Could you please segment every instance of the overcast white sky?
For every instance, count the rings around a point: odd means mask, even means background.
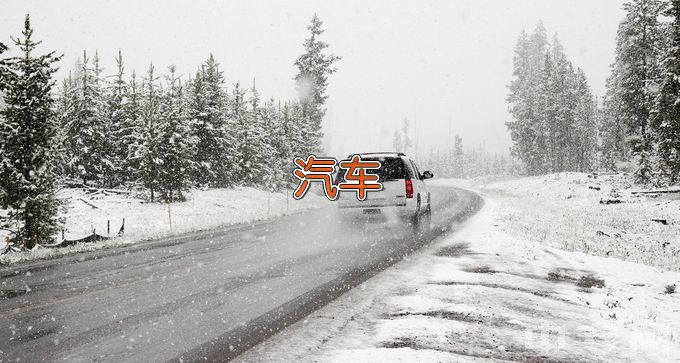
[[[20,33],[24,14],[30,12],[37,38],[43,40],[44,48],[64,53],[60,77],[67,73],[83,50],[98,50],[108,73],[113,71],[113,59],[119,47],[123,50],[128,70],[135,69],[141,74],[151,61],[159,68],[175,63],[182,73],[191,73],[212,52],[220,62],[228,82],[238,81],[250,85],[254,78],[263,95],[287,100],[295,97],[293,60],[302,52],[302,43],[307,34],[306,27],[313,13],[317,12],[325,24],[324,38],[334,53],[343,57],[330,81],[326,131],[328,136],[326,141],[332,154],[343,155],[350,152],[391,149],[392,131],[399,127],[404,117],[417,121],[419,155],[427,153],[431,147],[445,149],[450,135],[460,133],[466,146],[481,145],[492,151],[505,152],[510,144],[504,123],[509,118],[505,101],[512,68],[513,47],[522,28],[532,30],[541,18],[550,34],[557,32],[572,61],[584,69],[596,94],[601,96],[613,57],[616,28],[623,15],[621,1],[609,0],[533,1],[242,1],[4,1],[0,2],[0,42]]]

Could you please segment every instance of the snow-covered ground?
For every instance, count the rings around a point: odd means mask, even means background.
[[[479,189],[501,203],[500,221],[504,229],[511,233],[545,245],[571,251],[578,251],[594,255],[615,257],[634,262],[680,271],[680,193],[660,194],[632,194],[645,188],[632,183],[629,176],[619,175],[601,175],[595,178],[591,175],[582,173],[562,173],[551,175],[485,184]]]
[[[133,243],[137,241],[193,231],[204,230],[227,225],[257,221],[324,205],[326,200],[313,193],[308,193],[303,200],[295,200],[283,193],[272,193],[248,187],[239,187],[231,189],[210,189],[206,190],[194,189],[187,194],[187,201],[169,204],[155,203],[145,203],[135,198],[113,193],[98,193],[95,197],[80,189],[62,189],[57,196],[67,202],[67,210],[65,214],[64,237],[68,239],[78,239],[91,234],[93,230],[102,235],[107,235],[107,220],[110,225],[110,235],[116,235],[125,218],[125,232],[123,237],[112,240],[94,243],[86,243],[64,248],[39,248],[32,252],[11,253],[0,256],[0,264],[7,264],[30,259],[43,258],[80,251],[104,248],[116,245]]]
[[[481,212],[466,223],[461,231],[441,238],[415,255],[402,261],[240,357],[240,361],[404,361],[478,361],[501,360],[532,361],[677,361],[680,356],[680,293],[666,294],[666,286],[680,283],[680,273],[659,268],[666,262],[648,265],[554,248],[563,246],[551,240],[552,236],[566,236],[567,230],[538,239],[530,238],[533,233],[511,226],[515,222],[530,228],[539,222],[524,220],[544,211],[540,210],[519,214],[510,208],[527,208],[520,197],[501,197],[507,185],[522,193],[532,190],[550,201],[546,195],[560,192],[555,186],[567,181],[555,181],[551,186],[549,177],[495,184],[493,193],[483,193],[486,203]],[[601,216],[587,216],[601,210],[599,202],[588,204],[580,184],[575,184],[572,199],[580,200],[581,215],[577,221],[593,219],[574,235],[583,236]],[[557,214],[561,201],[555,201],[555,217],[542,220],[559,230],[568,228],[559,226],[555,222],[569,223],[569,217]],[[611,216],[611,224],[601,221],[603,225],[617,226],[624,216]],[[654,211],[631,211],[629,215],[639,216]],[[631,233],[638,222],[626,226]],[[637,208],[647,206],[647,201],[640,201]],[[564,210],[572,215],[579,207]],[[645,260],[652,262],[653,255],[646,255]],[[549,226],[541,227],[539,231],[549,231]],[[528,198],[527,203],[539,203]]]

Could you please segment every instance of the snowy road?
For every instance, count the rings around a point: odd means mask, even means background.
[[[161,361],[177,359],[192,361],[200,359],[222,360],[236,355],[337,297],[431,240],[454,222],[465,219],[479,208],[481,200],[476,194],[449,187],[433,187],[433,234],[416,242],[405,227],[392,224],[373,224],[365,226],[339,225],[332,220],[333,212],[329,210],[311,211],[271,221],[143,243],[132,246],[13,266],[0,271],[0,361],[20,359],[24,361],[64,360],[73,361]]]

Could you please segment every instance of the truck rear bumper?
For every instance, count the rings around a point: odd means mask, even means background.
[[[384,206],[365,204],[367,205],[353,206],[341,206],[339,205],[337,209],[339,214],[344,218],[349,219],[353,218],[360,219],[397,220],[402,220],[405,218],[411,217],[415,212],[415,208],[406,204],[400,205]]]

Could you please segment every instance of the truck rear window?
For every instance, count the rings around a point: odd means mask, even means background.
[[[380,182],[398,179],[406,179],[410,178],[410,174],[406,166],[401,158],[391,157],[363,157],[362,160],[375,161],[381,161],[381,168],[377,169],[368,169],[369,172],[373,174],[378,174]],[[344,170],[340,170],[336,178],[341,182],[344,181]]]

